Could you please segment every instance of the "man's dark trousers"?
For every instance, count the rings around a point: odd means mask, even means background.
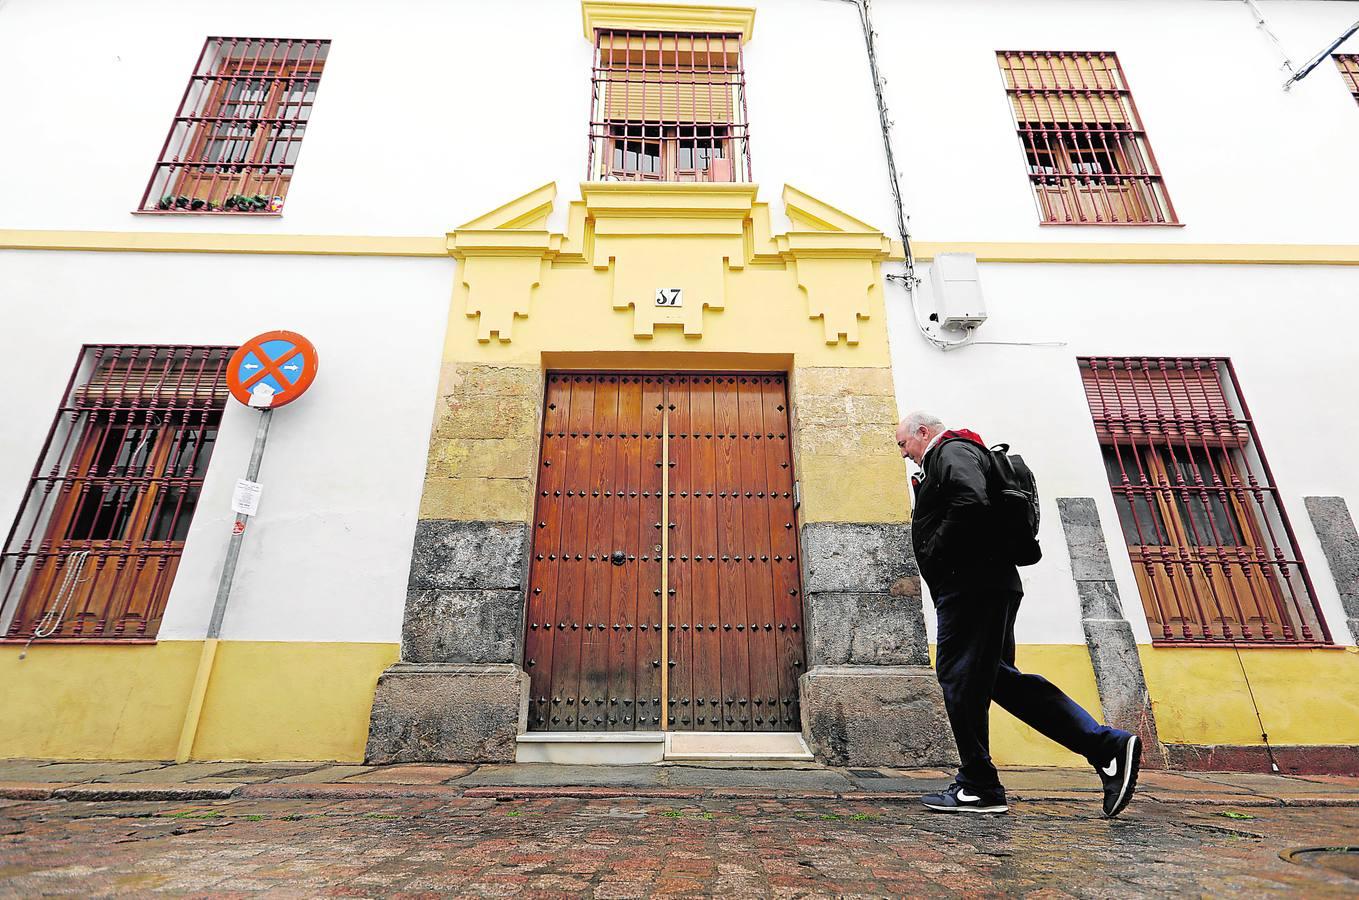
[[[1014,624],[1023,594],[1004,579],[984,579],[943,590],[934,597],[938,622],[936,670],[961,761],[958,782],[975,791],[996,788],[1001,784],[989,753],[989,709],[991,700],[1042,734],[1088,760],[1094,766],[1104,766],[1116,755],[1120,740],[1127,733],[1099,724],[1081,707],[1042,676],[1022,673],[1015,668]]]

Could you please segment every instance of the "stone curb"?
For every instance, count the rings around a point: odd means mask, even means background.
[[[241,786],[233,794],[233,798],[268,799],[453,799],[466,795],[464,789],[449,785],[353,784],[334,783],[326,784],[292,784],[262,783]]]
[[[557,798],[578,799],[610,799],[633,798],[666,799],[701,799],[708,793],[707,789],[701,788],[675,789],[659,788],[561,787],[475,787],[462,790],[462,796],[470,798],[491,798],[504,801],[515,800]]]
[[[62,787],[52,792],[51,798],[72,801],[120,801],[127,800],[150,801],[180,801],[229,799],[241,788],[240,784],[155,785],[149,784],[96,784],[92,783]]]
[[[319,800],[415,800],[492,799],[500,801],[547,799],[568,799],[751,800],[829,800],[845,802],[911,802],[918,799],[920,791],[831,791],[780,789],[700,787],[674,788],[583,786],[487,786],[319,783],[315,784],[258,783],[254,784],[207,783],[190,785],[0,782],[0,800],[37,801],[49,800],[82,801],[183,801],[238,799]],[[1359,796],[1273,796],[1253,794],[1202,795],[1152,789],[1138,792],[1138,800],[1160,803],[1212,807],[1359,807]],[[1053,790],[1044,792],[1011,792],[1012,799],[1021,802],[1098,803],[1098,793]]]
[[[51,798],[54,791],[72,786],[68,783],[16,782],[0,783],[0,799],[9,800],[46,800]]]

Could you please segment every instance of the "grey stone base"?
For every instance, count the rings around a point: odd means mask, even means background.
[[[813,753],[824,763],[837,766],[954,767],[959,763],[935,672],[927,666],[815,666],[800,679],[803,733]]]
[[[529,677],[516,665],[421,664],[400,662],[389,668],[378,679],[365,760],[370,764],[406,762],[513,762],[517,736],[526,729]]]
[[[1346,616],[1352,642],[1359,642],[1359,533],[1344,498],[1336,496],[1308,496],[1303,499],[1331,570]],[[1344,640],[1342,635],[1334,635],[1337,639]]]

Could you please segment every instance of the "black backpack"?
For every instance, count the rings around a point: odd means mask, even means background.
[[[1002,443],[990,448],[991,465],[988,477],[988,486],[992,507],[996,514],[997,536],[1009,561],[1018,566],[1029,566],[1038,562],[1042,555],[1037,538],[1040,520],[1039,502],[1035,476],[1020,455],[1009,455],[1009,445]]]

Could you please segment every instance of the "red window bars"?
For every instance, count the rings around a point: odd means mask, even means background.
[[[1176,217],[1121,68],[1114,53],[1081,53],[1005,51],[997,54],[1026,156],[1030,178],[1044,224],[1176,224]]]
[[[140,211],[153,212],[223,214],[277,213],[282,209],[330,44],[329,40],[309,40],[209,37],[205,43],[140,204]]]
[[[1346,84],[1357,102],[1359,102],[1359,54],[1335,54],[1334,59]]]
[[[750,161],[741,42],[739,34],[648,32],[598,30],[594,56],[588,178],[594,180],[713,182],[750,182]]]
[[[1216,358],[1097,358],[1079,359],[1086,396],[1092,412],[1108,476],[1154,642],[1195,643],[1320,644],[1330,641],[1311,583],[1229,359]]]
[[[232,347],[85,345],[80,354],[0,558],[0,631],[5,639],[148,640],[156,635],[214,446],[226,397],[225,370]]]

